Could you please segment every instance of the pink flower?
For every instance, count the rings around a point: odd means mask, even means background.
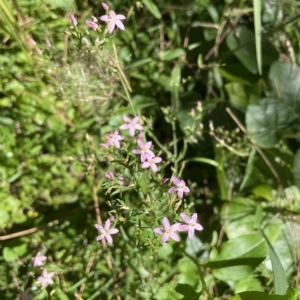
[[[40,251],[36,254],[36,256],[32,258],[33,262],[33,266],[35,267],[44,265],[43,264],[43,260],[44,262],[47,258],[47,257],[42,255]]]
[[[108,33],[111,34],[115,28],[116,25],[120,30],[125,30],[125,28],[123,24],[120,20],[126,19],[126,17],[125,16],[120,14],[116,15],[116,14],[114,11],[110,10],[109,13],[109,15],[105,15],[100,17],[100,20],[107,22],[109,22],[108,29]]]
[[[163,221],[164,228],[155,228],[153,231],[158,234],[163,234],[162,241],[164,243],[170,238],[171,238],[176,241],[178,241],[180,240],[179,236],[175,233],[181,225],[181,223],[176,223],[171,226],[167,217],[165,217],[164,216]]]
[[[169,181],[169,178],[163,178],[162,181],[163,184]]]
[[[38,277],[38,281],[41,282],[42,287],[44,287],[48,285],[49,284],[53,284],[53,282],[52,277],[53,277],[55,273],[53,272],[48,273],[46,269],[44,269],[42,274],[43,275]]]
[[[109,148],[110,145],[107,143],[103,143],[99,145],[103,147],[105,148]]]
[[[126,116],[123,116],[123,120],[127,123],[120,126],[120,129],[124,130],[129,129],[129,134],[132,138],[133,137],[136,129],[139,130],[143,130],[144,128],[139,123],[138,125],[139,117],[135,117],[132,119]]]
[[[180,198],[182,198],[184,192],[186,193],[190,192],[190,189],[188,188],[183,180],[179,180],[179,179],[173,176],[172,175],[171,180],[176,186],[170,188],[168,192],[170,193],[175,192],[177,191],[179,199]]]
[[[97,23],[94,22],[90,20],[86,21],[86,24],[91,27],[94,31],[97,31],[98,26]]]
[[[106,3],[102,2],[101,4],[104,10],[108,10],[109,7],[108,6]]]
[[[113,132],[115,133],[111,133],[107,134],[107,136],[109,139],[106,144],[101,144],[102,146],[105,145],[111,146],[109,145],[114,144],[116,148],[120,148],[120,144],[119,141],[124,139],[124,137],[120,135],[118,131]]]
[[[71,13],[70,12],[69,17],[71,22],[73,26],[76,26],[77,25],[77,21],[73,14]]]
[[[114,179],[115,177],[113,173],[112,172],[109,172],[105,173],[105,176],[109,179]]]
[[[157,172],[157,168],[156,164],[161,162],[163,160],[159,157],[154,157],[152,158],[151,158],[144,162],[141,166],[141,168],[146,168],[151,167],[151,168],[153,172]]]
[[[35,50],[38,54],[42,54],[42,52],[39,48],[35,48]]]
[[[134,149],[132,152],[135,154],[141,154],[141,162],[143,162],[147,159],[151,159],[151,158],[155,157],[155,155],[150,149],[152,145],[152,142],[150,141],[145,144],[141,141],[143,140],[138,139],[137,142],[140,149]]]
[[[30,287],[25,290],[26,291],[19,290],[20,300],[29,300],[33,299],[33,295],[30,293],[31,289]]]
[[[51,47],[51,42],[47,39],[45,42],[45,43],[47,47]]]
[[[181,217],[186,224],[187,222],[187,225],[181,225],[178,230],[179,231],[188,231],[188,236],[190,239],[194,236],[195,230],[199,230],[199,231],[203,230],[203,227],[198,223],[197,222],[197,213],[194,213],[191,218],[186,215],[185,213],[181,213]]]
[[[95,225],[96,229],[100,232],[100,234],[97,238],[98,241],[103,239],[105,237],[108,243],[112,244],[113,240],[112,239],[111,234],[115,234],[120,231],[119,230],[115,228],[110,229],[110,223],[111,223],[110,219],[107,219],[104,227],[102,225],[96,224]]]
[[[29,38],[28,40],[31,45],[35,46],[36,44],[35,40],[33,38]]]

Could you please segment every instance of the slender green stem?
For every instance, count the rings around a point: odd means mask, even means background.
[[[136,112],[133,105],[131,97],[129,93],[128,88],[124,80],[124,78],[121,73],[118,65],[117,66],[118,74],[122,84],[124,90],[129,103],[132,110],[134,116],[136,116]],[[117,52],[116,47],[114,43],[112,43],[114,54],[116,64],[118,64],[118,60]]]
[[[210,293],[205,281],[205,279],[201,270],[202,265],[199,263],[197,259],[196,259],[192,256],[186,252],[185,253],[187,257],[188,257],[197,265],[199,273],[200,278],[202,285],[203,290],[205,291],[208,296],[208,299],[210,300],[214,300],[213,296]]]
[[[178,168],[178,155],[177,138],[176,129],[176,125],[175,121],[172,121],[172,125],[173,141],[173,157],[175,173],[177,176]]]
[[[153,139],[157,146],[161,148],[162,152],[163,150],[164,152],[168,157],[169,158],[173,157],[172,156],[172,154],[163,144],[162,145],[156,137],[151,131],[147,131],[147,132],[152,139]]]

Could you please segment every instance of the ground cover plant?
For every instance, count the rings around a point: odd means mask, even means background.
[[[300,159],[299,126],[300,73],[299,62],[299,4],[295,1],[242,1],[172,0],[113,1],[1,0],[0,5],[1,42],[0,61],[1,82],[0,99],[0,299],[17,299],[146,299],[169,300],[178,299],[287,300],[298,299],[300,284]]]

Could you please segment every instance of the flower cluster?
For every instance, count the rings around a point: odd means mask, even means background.
[[[197,221],[197,213],[195,213],[190,217],[185,213],[181,213],[181,217],[185,224],[179,223],[180,222],[171,225],[167,217],[163,216],[163,227],[155,228],[153,231],[158,234],[162,234],[162,243],[166,242],[170,238],[178,242],[180,239],[176,232],[188,231],[188,237],[191,238],[195,235],[195,230],[203,230],[203,228]],[[141,168],[151,168],[154,173],[158,171],[156,165],[162,161],[162,157],[157,157],[151,148],[153,143],[150,141],[143,142],[141,133],[137,137],[137,142],[138,148],[133,150],[132,153],[140,156]],[[110,218],[105,223],[104,227],[96,223],[95,227],[100,233],[96,240],[106,239],[108,243],[112,244],[113,241],[111,235],[120,231],[115,228],[110,228],[111,224]],[[139,122],[139,117],[130,118],[126,116],[123,116],[124,124],[118,128],[122,130],[129,130],[129,136],[134,137],[136,130],[142,131],[144,128]],[[185,193],[189,193],[190,189],[186,185],[185,181],[173,176],[171,176],[170,181],[175,185],[168,189],[168,193],[177,193],[178,198],[182,199]],[[103,147],[107,148],[112,145],[119,149],[121,147],[119,142],[125,138],[116,131],[106,134],[107,142],[103,144],[99,144]],[[111,171],[104,174],[109,180],[118,180],[120,184],[125,184],[124,178],[120,176],[116,179],[115,175]],[[165,183],[169,180],[169,178],[165,178],[161,181]]]
[[[182,220],[187,224],[176,223],[172,225],[170,225],[170,223],[167,217],[163,217],[163,225],[164,227],[155,228],[153,231],[158,234],[162,234],[162,241],[163,243],[167,241],[170,238],[176,241],[180,240],[179,236],[174,232],[178,231],[180,232],[184,231],[188,231],[188,236],[190,239],[194,236],[195,230],[199,230],[199,231],[203,230],[203,227],[198,223],[197,222],[197,213],[194,213],[191,218],[187,215],[185,213],[181,213],[181,216]]]
[[[126,19],[125,15],[117,14],[112,10],[108,10],[110,9],[106,3],[102,3],[102,7],[106,10],[107,14],[100,17],[99,19],[104,22],[108,22],[108,28],[107,30],[109,34],[112,34],[116,26],[121,30],[125,30],[124,24],[120,21]],[[98,25],[97,22],[99,21],[94,16],[92,20],[87,20],[85,23],[95,31],[99,30],[98,29]],[[70,13],[69,16],[71,22],[74,27],[78,26],[77,25],[77,21],[74,15],[75,14]]]

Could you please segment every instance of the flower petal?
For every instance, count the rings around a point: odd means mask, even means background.
[[[186,213],[182,212],[184,213],[181,213],[181,218],[182,218],[184,222],[189,223],[191,222],[190,216],[189,218]]]
[[[196,223],[194,228],[197,230],[199,230],[199,231],[203,230],[203,228],[200,224]]]
[[[95,228],[100,231],[104,231],[102,230],[104,229],[102,225],[98,224],[95,224]]]
[[[116,14],[116,19],[120,20],[125,19],[127,18],[123,15],[119,14],[117,16]]]
[[[169,238],[169,234],[165,233],[164,234],[162,238],[162,242],[165,243]]]
[[[110,21],[110,17],[108,15],[104,15],[100,17],[100,20],[103,21],[107,22]]]
[[[153,172],[157,172],[157,168],[156,164],[152,163],[151,166],[151,168]]]
[[[111,20],[110,21],[110,22],[108,26],[108,33],[111,34],[112,33],[114,29],[116,24],[115,21]]]
[[[117,20],[115,21],[118,28],[122,30],[125,30],[125,28],[123,24],[120,20]]]
[[[111,228],[113,229],[109,229],[108,234],[115,234],[119,232],[119,230],[115,228]]]
[[[108,243],[111,244],[113,243],[112,236],[111,238],[110,234],[107,233],[105,237]]]
[[[132,122],[131,121],[131,119],[129,117],[125,116],[123,116],[123,120],[128,123]]]
[[[178,190],[177,187],[171,187],[168,191],[168,193],[172,193],[177,191]]]
[[[194,235],[194,228],[192,227],[191,226],[188,232],[188,237],[191,239]]]
[[[194,213],[191,218],[191,220],[195,223],[197,223],[197,213]]]
[[[169,221],[167,217],[164,217],[163,219],[163,223],[164,227],[166,230],[170,229],[170,225]]]
[[[179,185],[180,184],[180,180],[174,176],[173,177],[172,175],[171,180],[175,185]]]
[[[158,234],[164,234],[164,230],[161,228],[155,228],[153,231]]]
[[[176,233],[172,232],[170,235],[170,237],[174,240],[178,242],[179,240],[180,242],[180,239],[178,235]]]
[[[178,189],[178,196],[179,198],[183,198],[183,191]]]
[[[150,165],[151,164],[147,161],[145,162],[141,165],[141,168],[148,168]]]
[[[120,129],[125,130],[129,128],[131,126],[128,124],[124,124],[119,127]]]
[[[134,127],[130,127],[129,130],[129,134],[132,138],[133,137],[135,132],[135,128]]]
[[[178,231],[182,232],[180,231],[185,231],[189,230],[189,226],[187,225],[182,225],[178,228]]]
[[[107,219],[105,223],[104,229],[105,228],[107,231],[110,227],[110,221],[111,223],[110,219]]]
[[[135,149],[131,152],[133,153],[136,154],[140,154],[143,152],[139,149]]]
[[[178,230],[178,228],[183,224],[179,223],[177,223],[173,224],[170,228],[172,232],[173,230],[173,232]]]
[[[139,130],[143,130],[144,128],[142,125],[138,124],[134,124],[134,127]]]

